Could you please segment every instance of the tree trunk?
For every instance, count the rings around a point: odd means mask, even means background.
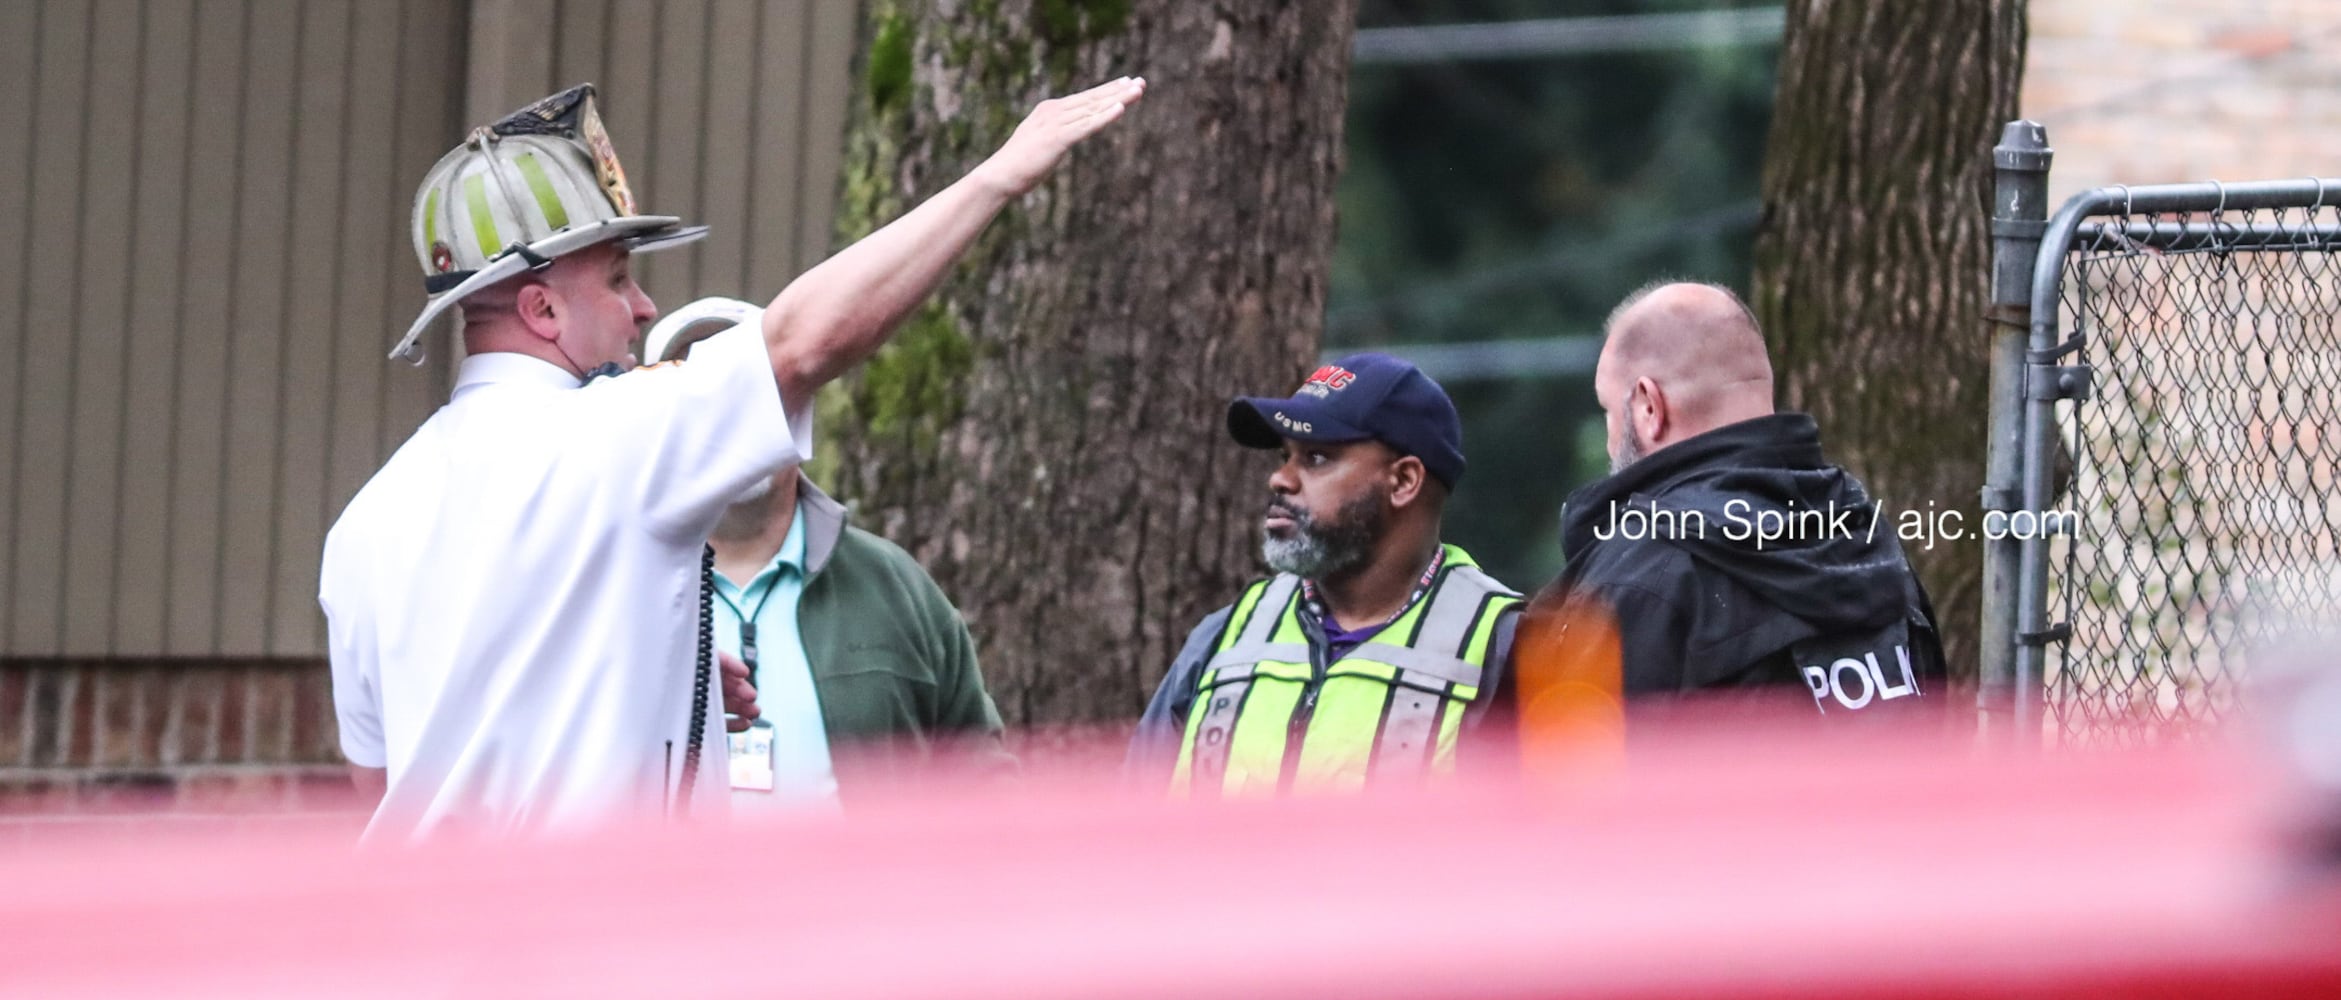
[[[2024,0],[1929,0],[1920,4],[1791,0],[1763,186],[1764,215],[1755,250],[1754,307],[1768,332],[1783,403],[1816,416],[1833,459],[1860,475],[1890,512],[1958,509],[1970,534],[1979,530],[1987,415],[1990,152],[2003,122],[2015,117],[2026,37]],[[1936,603],[1955,680],[1974,677],[1983,546],[1972,537],[1924,548],[1924,542],[1904,543]]]
[[[905,546],[931,571],[971,623],[989,685],[1010,724],[1035,725],[1133,717],[1192,626],[1257,572],[1256,515],[1265,498],[1266,461],[1227,440],[1223,410],[1233,394],[1289,391],[1317,351],[1332,242],[1354,0],[1299,4],[1270,0],[869,0],[849,132],[838,236],[852,241],[957,179],[998,146],[1038,100],[1126,74],[1148,77],[1148,97],[991,227],[897,340],[824,400],[821,430],[829,455],[814,472],[856,505],[858,522]]]

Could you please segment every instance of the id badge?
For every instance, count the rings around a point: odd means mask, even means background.
[[[730,786],[732,790],[771,792],[775,788],[773,727],[759,719],[747,731],[727,734]]]

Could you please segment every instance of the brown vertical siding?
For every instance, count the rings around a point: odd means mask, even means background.
[[[25,476],[15,448],[26,407],[20,381],[29,365],[34,341],[26,329],[28,261],[35,248],[30,218],[34,144],[30,142],[40,53],[38,24],[42,8],[34,4],[0,4],[0,93],[26,95],[26,99],[0,101],[0,134],[19,137],[0,152],[0,332],[6,335],[0,342],[0,400],[0,458],[8,474],[0,483],[0,647],[15,648],[13,589],[21,546],[16,539],[15,515]],[[0,729],[0,742],[9,742],[10,731]]]
[[[402,9],[394,3],[356,4],[345,101],[347,121],[367,120],[366,128],[343,128],[344,186],[335,241],[326,245],[336,265],[334,313],[351,318],[311,332],[330,341],[329,366],[336,374],[326,399],[327,454],[326,487],[314,500],[319,524],[328,525],[380,464],[385,410],[384,379],[390,375],[417,381],[421,373],[383,359],[389,341],[405,328],[398,314],[420,298],[405,240],[409,182],[401,174],[415,168],[416,156],[401,157],[400,124],[403,103],[414,100],[399,71],[400,47],[379,42],[400,36]],[[398,224],[392,239],[370,231],[386,219]]]
[[[809,5],[809,22],[805,36],[812,42],[803,51],[803,75],[796,86],[801,105],[799,129],[791,139],[799,159],[797,175],[797,202],[793,214],[798,233],[797,254],[788,274],[803,270],[826,256],[833,238],[833,220],[836,189],[843,158],[849,75],[859,19],[857,5],[845,2],[822,2]]]
[[[108,653],[165,651],[172,471],[176,464],[173,429],[180,390],[178,377],[191,177],[188,172],[194,138],[196,8],[187,4],[147,4],[143,10],[136,142],[133,237],[125,251],[130,267],[126,292],[130,307],[124,388],[120,395],[123,435],[116,462],[121,501],[111,555],[116,585]]]
[[[228,247],[231,298],[226,338],[223,460],[213,468],[222,510],[215,536],[213,627],[217,651],[264,652],[268,580],[277,542],[273,490],[276,474],[276,441],[284,430],[279,397],[285,297],[290,290],[287,247],[297,238],[292,226],[294,96],[300,24],[311,7],[260,3],[248,22],[240,107],[241,163],[234,194],[236,239]]]
[[[705,222],[698,204],[701,165],[710,158],[738,154],[729,122],[712,126],[704,116],[705,69],[710,56],[705,3],[671,2],[660,5],[656,46],[643,46],[638,54],[654,60],[651,74],[652,128],[632,139],[653,154],[645,174],[655,200],[646,202],[653,210]],[[701,243],[672,252],[647,257],[644,280],[654,287],[696,289],[696,258],[704,251]]]
[[[65,470],[66,502],[60,648],[102,650],[110,648],[117,583],[112,553],[121,511],[117,456],[122,450],[121,398],[127,352],[128,258],[138,135],[139,80],[135,74],[94,70],[89,77],[74,286],[76,299],[72,336],[55,344],[58,353],[71,352],[72,401]],[[105,0],[95,5],[89,38],[92,67],[141,56],[140,6],[133,0]]]
[[[424,173],[462,136],[466,46],[462,37],[472,4],[463,0],[404,0],[400,5],[398,64],[389,110],[395,121],[396,146],[388,175],[388,206],[374,224],[388,229],[389,238],[380,243],[388,253],[387,307],[380,316],[363,318],[375,332],[371,354],[340,362],[341,378],[375,377],[382,395],[376,412],[379,449],[363,467],[366,477],[446,398],[455,351],[444,334],[426,341],[430,361],[420,368],[379,360],[412,320],[425,299],[420,271],[409,234],[413,195]],[[444,45],[433,46],[412,41],[427,32],[447,32]],[[347,495],[335,499],[331,508],[337,515]],[[353,234],[353,242],[378,238],[366,234]]]
[[[41,5],[37,20],[36,80],[30,96],[34,107],[29,223],[20,235],[27,241],[20,307],[21,367],[1,377],[15,379],[19,412],[11,484],[15,494],[7,640],[12,648],[49,655],[62,648],[66,477],[74,387],[72,333],[76,332],[81,241],[80,223],[86,162],[91,13],[87,4]]]
[[[760,9],[761,21],[751,56],[755,64],[753,79],[758,101],[747,128],[748,178],[744,226],[747,238],[739,273],[742,285],[770,286],[811,265],[801,257],[798,219],[805,211],[799,181],[805,99],[802,92],[810,59],[808,47],[788,45],[788,40],[812,36],[809,6],[796,4],[766,5]]]
[[[176,326],[178,345],[167,510],[165,651],[196,656],[216,654],[221,503],[219,471],[223,466],[233,248],[242,245],[235,206],[238,172],[250,168],[242,154],[249,11],[237,0],[210,0],[197,8],[194,42],[195,79],[191,97],[191,145],[185,170],[185,222],[179,249],[186,274]]]
[[[0,107],[0,127],[14,137],[0,175],[0,519],[0,658],[317,656],[323,628],[313,597],[322,532],[348,498],[445,393],[445,359],[419,373],[384,363],[382,354],[422,298],[404,234],[413,181],[459,133],[468,3],[461,0],[145,3],[132,0],[0,5],[0,87],[27,97]]]
[[[707,238],[691,250],[700,259],[696,270],[698,288],[728,287],[736,297],[751,292],[744,270],[750,221],[748,211],[751,158],[755,156],[755,115],[759,107],[755,72],[758,60],[756,23],[763,10],[757,4],[714,4],[706,19],[709,43],[702,57],[703,133],[709,136],[708,151],[701,161],[695,217],[712,227]],[[717,131],[724,132],[720,144],[715,141]]]
[[[278,433],[274,436],[276,473],[270,498],[272,539],[266,591],[264,651],[273,654],[311,654],[323,648],[322,619],[314,610],[321,540],[327,524],[322,505],[311,501],[327,490],[328,401],[336,378],[332,351],[342,287],[337,280],[338,253],[361,236],[344,228],[343,204],[349,166],[345,151],[355,130],[349,127],[353,46],[351,8],[345,3],[304,4],[295,59],[289,236],[282,246],[285,276],[277,385]],[[380,233],[366,233],[363,241],[380,243]]]

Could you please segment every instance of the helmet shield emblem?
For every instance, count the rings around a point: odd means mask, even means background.
[[[619,216],[638,215],[626,176],[596,105],[596,93],[593,84],[582,84],[538,101],[509,115],[491,127],[498,136],[556,134],[582,141],[589,150],[598,183]]]

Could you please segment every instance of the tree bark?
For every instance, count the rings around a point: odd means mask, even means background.
[[[2024,0],[1930,0],[1908,3],[1791,0],[1763,184],[1764,217],[1756,243],[1753,305],[1768,333],[1783,404],[1815,415],[1834,459],[1859,475],[1891,512],[1958,509],[1969,532],[1979,531],[1987,416],[1990,153],[2002,124],[2016,115],[2026,36]],[[1974,537],[1935,545],[1904,544],[1935,600],[1955,680],[1973,679],[1976,660],[1982,545]]]
[[[1255,535],[1268,464],[1227,439],[1223,410],[1233,394],[1289,391],[1317,352],[1328,277],[1354,1],[1218,0],[869,0],[849,131],[838,237],[850,242],[955,180],[997,147],[1038,100],[1123,75],[1146,76],[1150,92],[1119,124],[1081,147],[1054,177],[998,219],[892,344],[823,401],[821,478],[857,506],[857,521],[904,546],[930,570],[972,625],[989,685],[1011,725],[1124,719],[1136,714],[1192,626],[1258,572]]]

